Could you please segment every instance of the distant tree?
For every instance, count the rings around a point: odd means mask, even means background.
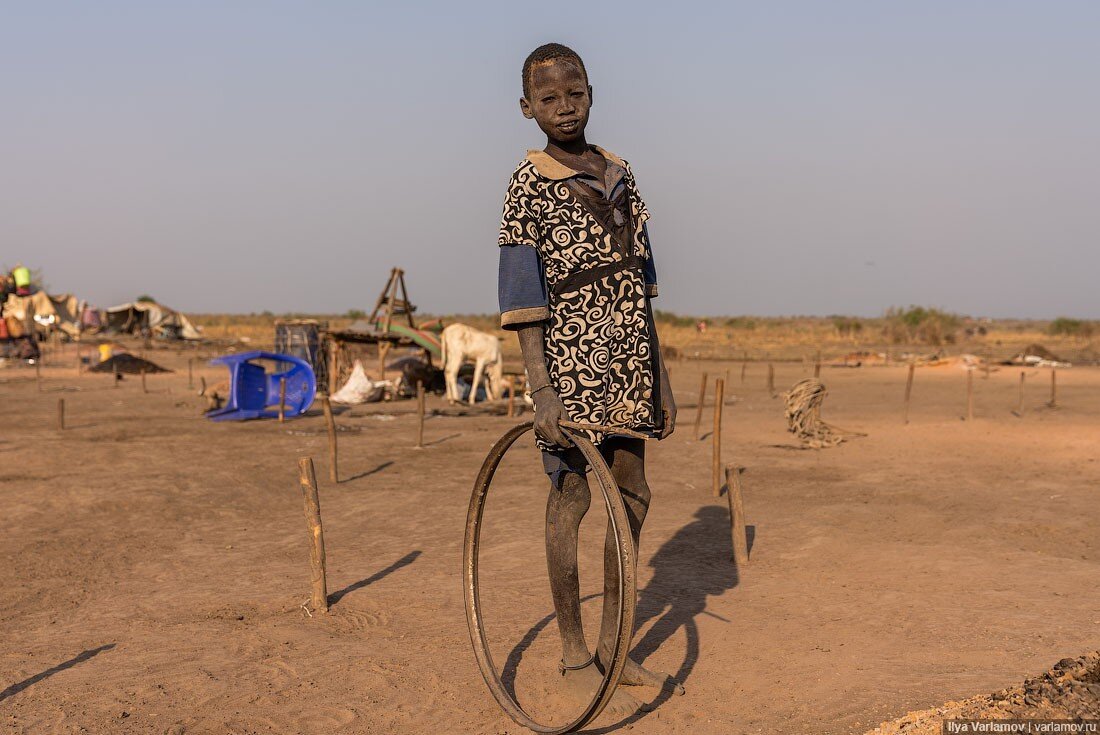
[[[365,319],[367,315],[364,311],[357,309],[350,309],[345,313],[345,318],[353,320]]]
[[[139,295],[136,299],[137,302],[157,303],[156,299],[151,296],[147,294],[142,294],[144,295]]]
[[[1083,320],[1065,317],[1059,317],[1052,322],[1048,328],[1048,332],[1054,336],[1069,336],[1081,339],[1089,339],[1093,334],[1094,330],[1094,326],[1091,322]]]

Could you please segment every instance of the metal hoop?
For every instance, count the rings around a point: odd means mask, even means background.
[[[483,621],[479,596],[478,558],[481,527],[486,497],[494,475],[503,457],[514,442],[533,427],[533,422],[526,422],[512,428],[501,437],[489,452],[475,482],[467,517],[463,555],[464,596],[469,631],[475,655],[485,682],[500,706],[515,722],[536,732],[548,735],[561,735],[581,728],[596,718],[611,699],[621,679],[626,663],[635,622],[636,580],[636,559],[628,518],[617,484],[601,454],[587,438],[567,425],[562,427],[583,455],[595,474],[603,494],[610,524],[616,542],[619,586],[619,604],[617,612],[617,626],[609,665],[591,700],[578,717],[564,726],[545,725],[532,719],[505,688],[493,662]]]

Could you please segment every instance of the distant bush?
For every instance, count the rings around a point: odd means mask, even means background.
[[[756,330],[757,325],[757,321],[750,317],[739,316],[735,317],[729,317],[724,320],[724,325],[727,327],[737,329],[744,329],[750,331]]]
[[[357,309],[350,309],[345,313],[345,318],[353,320],[365,319],[367,315],[364,311]]]
[[[147,294],[142,294],[144,295],[140,295],[136,298],[136,302],[157,303],[155,299],[151,296]]]
[[[1056,336],[1068,336],[1078,338],[1091,338],[1094,332],[1094,324],[1088,321],[1065,317],[1059,317],[1052,322],[1048,328],[1049,334]]]
[[[670,326],[683,327],[691,327],[695,325],[697,321],[696,317],[679,315],[672,312],[658,310],[654,310],[653,316],[656,321]]]
[[[862,321],[856,318],[835,315],[831,317],[834,328],[839,336],[852,338],[862,332],[864,326]]]
[[[894,343],[924,343],[935,346],[954,343],[962,320],[956,315],[938,309],[915,306],[911,306],[905,309],[893,307],[888,310],[885,317],[884,336]]]

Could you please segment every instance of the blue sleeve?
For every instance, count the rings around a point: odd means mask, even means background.
[[[649,237],[647,225],[643,224],[643,231],[647,247],[647,254],[644,267],[644,280],[647,297],[654,298],[658,296],[657,276],[654,261],[651,242]]]
[[[529,245],[510,245],[499,246],[498,297],[502,329],[517,330],[525,325],[549,319],[549,314],[547,293],[541,264],[537,250]]]

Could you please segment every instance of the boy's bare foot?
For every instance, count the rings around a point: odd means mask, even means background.
[[[623,675],[620,683],[624,686],[636,686],[651,687],[661,689],[669,685],[676,695],[685,695],[685,688],[671,676],[662,672],[653,672],[628,658],[625,666]]]
[[[603,679],[603,675],[594,663],[583,668],[574,670],[565,670],[563,677],[564,687],[569,696],[576,701],[578,709],[590,702],[593,695]],[[643,704],[633,697],[619,689],[614,694],[603,712],[615,718],[620,719],[634,714],[643,708]]]

